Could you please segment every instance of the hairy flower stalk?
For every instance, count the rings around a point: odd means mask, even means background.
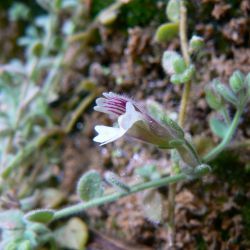
[[[179,153],[184,162],[189,166],[195,167],[200,164],[200,162],[191,144],[186,141],[184,137],[184,133],[172,120],[168,119],[168,121],[162,122],[148,114],[149,113],[133,100],[127,97],[119,95],[110,92],[108,93],[103,93],[103,97],[97,99],[96,102],[97,106],[94,107],[95,110],[112,115],[117,118],[118,123],[118,127],[112,127],[99,125],[94,128],[99,133],[93,140],[100,143],[103,145],[116,140],[126,134],[126,135],[157,146],[163,148],[171,149],[175,148]]]

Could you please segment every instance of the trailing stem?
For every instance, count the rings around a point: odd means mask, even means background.
[[[157,188],[178,182],[178,181],[185,180],[189,178],[185,173],[180,173],[175,175],[161,178],[147,182],[140,183],[132,186],[131,185],[128,192],[116,192],[102,196],[102,197],[91,200],[89,202],[81,203],[59,210],[55,213],[54,220],[73,215],[81,212],[89,208],[94,207],[108,203],[113,202],[121,198],[144,190],[153,188]],[[206,166],[202,168],[197,168],[194,173],[194,177],[195,176],[199,177],[206,174],[210,171],[210,166]]]
[[[174,183],[170,185],[169,186],[168,209],[168,248],[170,249],[174,249],[175,247],[175,204],[176,188],[176,184]],[[187,66],[190,64],[190,56],[188,50],[187,27],[186,28],[187,20],[187,10],[184,4],[184,1],[180,1],[180,18],[179,33],[181,45],[181,49],[183,56],[184,59]],[[181,127],[183,127],[185,119],[187,107],[188,100],[190,93],[191,85],[191,81],[190,81],[186,83],[185,82],[184,89],[181,100],[178,122]],[[176,167],[172,163],[171,170],[171,175],[174,175]]]
[[[243,109],[244,108],[239,108],[235,114],[234,118],[228,130],[226,135],[220,143],[219,145],[218,145],[206,155],[203,159],[204,162],[209,162],[218,156],[218,154],[222,152],[231,140],[239,123],[241,115],[242,115]]]

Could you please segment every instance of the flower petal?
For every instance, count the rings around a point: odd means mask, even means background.
[[[125,114],[121,115],[118,119],[118,123],[121,128],[126,131],[132,127],[134,123],[136,123],[138,121],[143,120],[143,116],[137,111],[136,111],[134,106],[131,102],[127,102],[126,105],[126,110]]]
[[[96,143],[97,142],[101,143],[101,146],[110,142],[114,141],[119,138],[123,136],[126,132],[127,131],[120,128],[111,127],[99,125],[94,127],[96,128],[95,129],[98,133],[98,135],[93,139]]]

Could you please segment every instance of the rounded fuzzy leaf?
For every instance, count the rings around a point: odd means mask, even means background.
[[[223,103],[220,96],[211,89],[212,88],[207,87],[205,91],[206,96],[206,100],[208,104],[210,107],[211,108],[217,110],[221,109],[223,105]]]
[[[109,171],[104,174],[104,176],[105,180],[117,190],[120,192],[126,192],[126,193],[130,191],[130,187],[121,180],[117,175],[112,172]]]
[[[175,74],[171,76],[170,81],[174,84],[182,84],[183,83],[181,74]]]
[[[54,236],[55,234],[55,239],[57,243],[61,248],[74,249],[85,249],[86,243],[87,245],[88,237],[89,237],[87,225],[80,219],[76,217],[70,219],[68,223],[64,226],[56,230],[55,231]]]
[[[45,224],[50,222],[53,218],[55,213],[54,210],[48,209],[36,209],[38,210],[33,210],[29,212],[24,215],[24,219],[32,222],[43,223]]]
[[[84,201],[88,201],[95,198],[102,196],[103,192],[102,181],[100,174],[96,171],[95,170],[91,170],[83,175],[79,180],[77,186],[77,193],[82,200]]]
[[[183,73],[181,77],[182,82],[185,83],[191,80],[195,72],[195,69],[193,65],[190,65]]]
[[[226,135],[228,130],[228,126],[223,122],[215,118],[211,118],[209,121],[209,124],[211,129],[213,133],[221,138],[224,138]]]
[[[168,50],[163,53],[162,62],[162,66],[164,70],[167,74],[171,75],[175,73],[174,67],[173,66],[175,61],[181,59],[182,57],[177,52],[173,51],[170,51]]]
[[[183,73],[186,69],[186,67],[187,69],[186,64],[183,58],[177,58],[177,59],[173,61],[173,66],[175,73],[179,74]]]
[[[234,72],[232,76],[231,76],[229,80],[230,86],[234,93],[238,93],[244,86],[244,76],[242,72],[238,70]]]
[[[237,106],[238,102],[236,95],[226,86],[220,83],[219,82],[216,86],[216,88],[219,94],[227,101],[231,103],[236,106]]]
[[[180,17],[180,0],[170,0],[168,3],[166,10],[166,14],[169,20],[173,22],[178,22]]]
[[[161,176],[156,167],[157,166],[152,164],[148,164],[143,166],[139,168],[137,168],[135,169],[135,173],[140,176],[147,181],[157,179],[161,178],[159,177]]]
[[[178,35],[179,28],[179,24],[177,23],[167,23],[159,26],[156,32],[155,36],[155,40],[158,42],[165,42],[170,41],[175,37]]]

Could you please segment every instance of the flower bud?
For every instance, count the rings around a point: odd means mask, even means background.
[[[232,89],[234,93],[238,93],[244,86],[244,76],[242,72],[238,70],[236,71],[235,71],[231,77],[230,76],[229,82]]]
[[[193,35],[189,43],[189,48],[190,46],[191,51],[199,51],[203,46],[204,48],[204,39],[201,37],[194,35]]]

